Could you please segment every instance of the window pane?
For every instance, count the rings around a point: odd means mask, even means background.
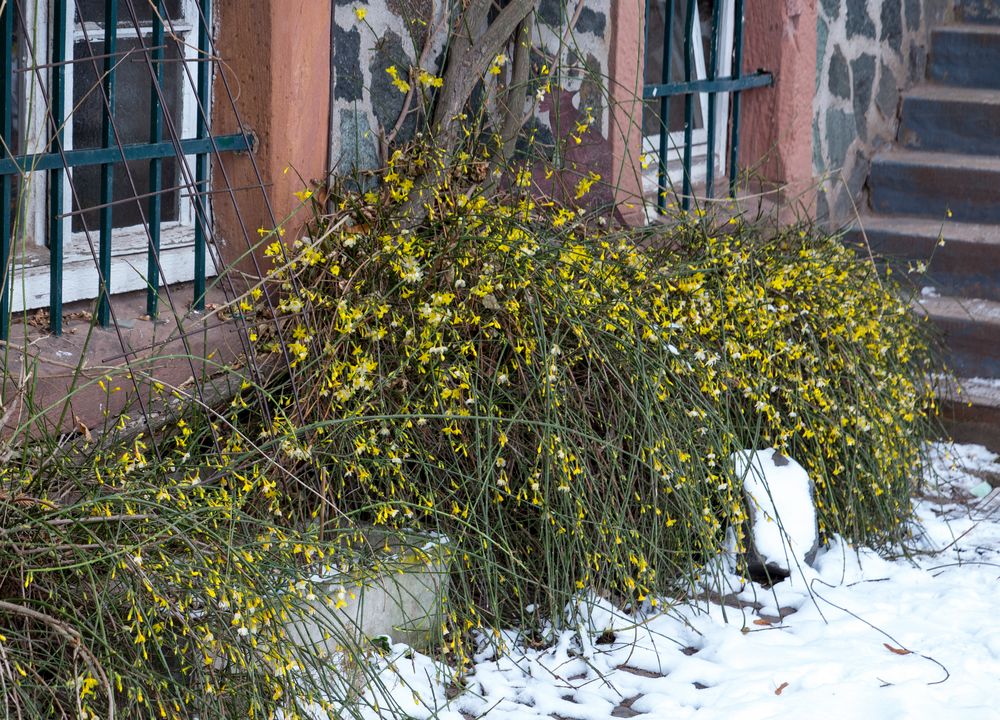
[[[148,193],[150,163],[146,161],[134,161],[127,164],[138,193],[133,193],[124,164],[115,164],[113,184],[115,204],[112,211],[113,227],[117,228],[141,225],[144,217],[148,222],[148,198],[117,203],[117,201]],[[100,202],[100,166],[88,166],[76,168],[73,173],[73,180],[80,206],[91,209],[73,216],[72,232],[82,232],[84,228],[95,233],[99,228],[99,211],[95,208]],[[179,197],[177,189],[161,193],[161,218],[164,223],[178,220],[178,203]],[[176,186],[178,176],[175,157],[163,159],[161,187],[168,188]],[[74,200],[74,211],[79,207]]]
[[[119,0],[118,17],[118,24],[129,26],[133,24],[132,16],[128,9],[128,3],[131,1],[135,9],[136,15],[141,23],[151,23],[154,16],[153,11],[155,0]],[[105,14],[105,0],[76,0],[76,22],[90,22],[97,23],[103,26]],[[182,15],[182,0],[165,0],[164,5],[165,10],[164,19],[180,19]]]
[[[666,0],[651,0],[647,17],[647,39],[644,75],[644,85],[662,84],[665,52],[664,31],[665,23],[670,22],[671,52],[670,83],[684,82],[685,50],[685,30],[688,4],[686,0],[674,0],[672,18],[666,18]],[[697,4],[699,13],[694,29],[696,37],[700,37],[707,71],[710,54],[711,26],[714,4],[724,0],[700,0]],[[652,99],[644,102],[643,125],[644,135],[658,135],[661,127],[660,100]],[[670,96],[668,128],[670,132],[679,132],[684,130],[684,95]],[[694,99],[694,129],[704,127],[699,99],[697,94]],[[696,79],[699,75],[695,58],[695,49],[691,47],[692,79]]]
[[[12,100],[11,115],[12,136],[8,138],[2,138],[7,147],[3,149],[16,156],[24,154],[23,127],[25,119],[24,96],[24,79],[26,75],[25,69],[31,62],[24,56],[27,54],[20,24],[15,17],[12,53],[12,63],[14,71],[10,79]],[[12,181],[12,191],[9,209],[12,224],[17,223],[20,200],[19,174],[9,175]],[[6,158],[7,152],[1,152],[0,155]]]
[[[116,70],[116,101],[115,124],[122,144],[146,143],[150,140],[151,78],[138,38],[119,40],[119,52],[126,53],[134,49],[134,54],[124,55]],[[103,71],[102,60],[92,61],[90,47],[95,55],[103,51],[100,43],[89,44],[82,40],[74,44],[74,112],[72,120],[74,149],[101,147],[101,138],[104,101],[98,78],[98,71]],[[162,88],[165,112],[169,114],[178,133],[182,133],[182,85],[185,81],[180,43],[167,39]],[[114,183],[114,199],[118,201],[148,192],[148,161],[129,163],[138,193],[133,193],[123,167],[116,167]],[[91,208],[99,204],[100,167],[81,167],[74,170],[74,182],[79,198],[79,207]],[[139,203],[133,202],[116,205],[113,211],[113,227],[124,227],[140,223]],[[178,192],[164,191],[162,198],[163,221],[175,220],[178,216]],[[164,162],[163,188],[177,186],[176,162],[170,159]],[[97,212],[86,213],[87,228],[97,228]],[[73,231],[83,230],[83,218],[74,215]],[[163,139],[169,141],[170,135],[164,122]]]

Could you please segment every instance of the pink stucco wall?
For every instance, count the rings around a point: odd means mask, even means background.
[[[216,78],[213,131],[220,134],[238,131],[240,119],[246,129],[254,133],[258,142],[255,160],[275,216],[280,222],[300,203],[292,194],[310,181],[326,178],[330,84],[330,32],[331,0],[222,0],[218,5],[218,47],[221,58],[220,73],[225,73],[241,116],[237,118],[220,76]],[[246,154],[224,156],[216,162],[223,163],[235,193],[235,202],[224,193],[221,167],[215,167],[213,181],[216,191],[214,214],[224,260],[232,260],[246,253],[245,227],[255,240],[257,227],[271,227],[271,217],[251,159]],[[255,270],[245,259],[239,266],[245,271]],[[285,236],[294,237],[294,227]]]
[[[745,71],[751,72],[761,67],[772,72],[776,81],[772,89],[744,93],[743,100],[740,163],[743,168],[751,168],[756,184],[765,190],[780,189],[786,199],[800,202],[805,209],[813,211],[815,203],[815,183],[812,164],[812,123],[816,76],[817,36],[817,0],[774,0],[746,3]]]
[[[612,182],[615,189],[615,201],[620,218],[628,224],[639,224],[645,222],[645,214],[642,208],[642,193],[640,161],[641,143],[643,43],[643,19],[644,5],[641,0],[612,0],[612,27],[609,95],[611,104],[609,140],[612,159]]]

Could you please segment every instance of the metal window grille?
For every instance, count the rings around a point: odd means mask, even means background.
[[[668,169],[671,153],[681,156],[682,174],[681,202],[685,211],[691,207],[695,152],[697,146],[705,157],[704,177],[706,197],[714,197],[717,155],[725,159],[725,148],[718,147],[728,139],[729,194],[735,197],[739,145],[741,93],[746,90],[773,85],[772,74],[762,71],[747,75],[742,74],[744,25],[743,0],[646,0],[644,103],[643,135],[654,140],[650,149],[657,159],[656,178],[658,211],[665,212],[668,193],[674,190]],[[677,106],[670,105],[673,98],[683,98],[683,115],[677,116]],[[727,108],[720,113],[720,98],[726,101]],[[698,123],[702,128],[701,137],[695,138]],[[672,129],[682,122],[682,130]]]
[[[111,325],[112,255],[116,234],[129,215],[145,236],[147,313],[155,318],[163,274],[160,259],[164,215],[174,215],[182,197],[193,225],[194,309],[204,309],[207,270],[206,253],[210,236],[209,157],[215,153],[251,150],[248,134],[211,135],[209,108],[214,61],[211,0],[0,0],[0,127],[3,142],[0,151],[0,340],[9,337],[14,270],[14,243],[20,229],[27,225],[23,184],[43,178],[45,196],[37,203],[48,253],[50,330],[61,334],[64,276],[63,269],[65,234],[83,232],[97,267],[97,321],[103,328]],[[88,112],[94,142],[86,147],[68,147],[67,136]],[[179,121],[178,97],[188,97],[185,122]],[[34,93],[32,114],[25,113],[25,87]],[[32,115],[36,119],[37,137],[29,138]],[[68,83],[75,83],[71,98]]]

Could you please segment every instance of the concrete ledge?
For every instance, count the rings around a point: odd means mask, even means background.
[[[117,326],[105,330],[94,326],[90,313],[92,301],[65,306],[63,336],[51,336],[44,311],[13,318],[10,342],[0,345],[0,437],[20,433],[101,432],[117,423],[122,412],[137,420],[152,403],[160,412],[172,388],[183,388],[183,395],[209,398],[228,391],[244,351],[240,323],[219,312],[227,302],[220,289],[208,292],[207,313],[194,313],[186,308],[193,294],[189,285],[172,286],[173,302],[185,305],[173,311],[165,305],[157,322],[146,317],[144,291],[116,296],[112,300]]]

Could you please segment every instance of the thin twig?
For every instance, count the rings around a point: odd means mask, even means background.
[[[0,600],[0,610],[19,615],[44,623],[69,641],[75,652],[79,652],[93,673],[98,676],[105,689],[108,699],[108,720],[114,720],[115,712],[115,707],[113,691],[103,668],[93,653],[85,644],[79,631],[66,623],[50,615],[22,605]]]

